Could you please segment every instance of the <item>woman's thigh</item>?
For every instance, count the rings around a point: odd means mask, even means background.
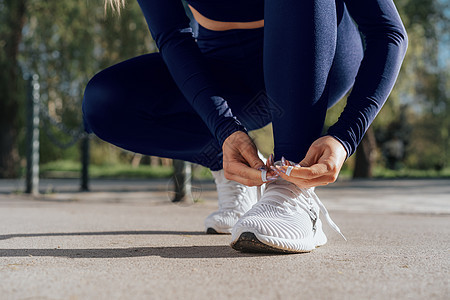
[[[83,113],[89,127],[94,130],[103,127],[105,123],[116,127],[120,126],[124,130],[131,128],[136,119],[146,119],[151,122],[163,116],[180,112],[194,112],[188,104],[172,79],[159,53],[153,53],[133,58],[117,64],[103,70],[94,76],[87,85],[85,92],[83,104]]]
[[[131,151],[146,154],[187,160],[216,168],[220,165],[220,148],[202,120],[185,99],[173,80],[158,52],[141,56],[119,63],[100,72],[92,78],[86,87],[83,104],[83,115],[87,130],[93,132],[102,139],[115,145]]]

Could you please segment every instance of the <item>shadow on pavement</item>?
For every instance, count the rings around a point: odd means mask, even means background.
[[[146,247],[124,248],[105,248],[83,249],[0,249],[0,257],[24,257],[43,256],[56,257],[79,258],[115,258],[134,257],[157,256],[165,258],[224,258],[239,257],[260,256],[275,255],[268,253],[245,253],[237,252],[227,245],[221,245],[219,246],[187,246],[165,247]],[[211,236],[202,231],[116,231],[94,232],[73,232],[51,233],[23,233],[0,235],[0,240],[4,240],[14,238],[41,237],[64,236],[85,236],[118,235],[183,235],[187,236],[194,235],[202,235],[206,237]]]
[[[117,258],[158,256],[164,258],[223,258],[263,256],[276,255],[281,254],[258,253],[243,253],[235,251],[229,246],[222,245],[218,246],[186,246],[164,247],[146,247],[124,248],[111,248],[89,249],[0,249],[0,257],[36,257],[40,256],[55,257],[78,258]]]
[[[202,231],[107,231],[103,232],[73,232],[51,233],[28,233],[20,234],[22,233],[12,234],[0,235],[0,240],[4,240],[12,238],[31,237],[40,237],[63,236],[80,236],[113,235],[207,235]]]

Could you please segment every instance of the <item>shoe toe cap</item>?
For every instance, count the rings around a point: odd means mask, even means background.
[[[235,213],[231,212],[222,212],[218,211],[211,214],[206,218],[205,223],[205,227],[208,228],[212,228],[220,232],[230,232],[233,227],[237,222],[239,218]]]

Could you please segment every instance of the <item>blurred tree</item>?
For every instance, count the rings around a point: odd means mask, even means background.
[[[24,130],[19,121],[24,114],[23,102],[26,90],[24,85],[22,73],[29,74],[36,73],[40,75],[41,100],[52,119],[75,131],[81,125],[81,104],[83,91],[87,82],[96,72],[122,60],[146,53],[155,51],[155,47],[136,1],[130,1],[119,17],[112,13],[105,14],[103,0],[91,1],[80,0],[66,1],[19,0],[0,0],[0,160],[0,178],[17,176],[19,167],[18,137],[23,136]],[[41,122],[49,135],[41,134],[41,161],[44,162],[63,157],[65,151],[57,147],[51,142],[58,139],[62,145],[73,139],[64,132],[60,132],[43,118]],[[68,151],[77,154],[77,147],[71,147]]]
[[[50,116],[55,120],[65,125],[68,129],[77,131],[81,124],[81,105],[84,88],[91,77],[99,71],[115,63],[142,54],[155,51],[155,47],[136,1],[129,1],[119,16],[113,13],[105,13],[102,0],[92,1],[79,0],[65,1],[51,1],[29,0],[27,19],[24,29],[24,35],[20,55],[21,66],[26,72],[39,74],[41,86],[41,99]],[[51,126],[44,117],[42,121],[45,134],[41,134],[41,162],[45,163],[52,160],[70,157],[76,159],[78,152],[77,147],[71,147],[66,150],[57,147],[54,143],[56,139],[62,144],[71,142],[72,137],[55,126]]]
[[[373,174],[373,169],[375,161],[376,149],[376,141],[373,129],[371,125],[368,129],[355,154],[355,165],[353,174],[353,178],[371,178]]]
[[[397,114],[397,118],[389,122],[387,126],[379,128],[377,137],[379,142],[382,146],[380,150],[387,163],[387,167],[391,169],[398,169],[405,157],[405,150],[411,142],[412,125],[412,120],[413,116],[410,112],[410,108],[405,104],[399,106],[399,110]]]
[[[0,0],[0,178],[9,178],[17,176],[19,157],[17,143],[17,137],[19,129],[19,121],[17,117],[19,107],[24,95],[24,87],[20,69],[18,65],[19,46],[22,36],[22,29],[25,22],[26,0]]]
[[[450,146],[449,142],[450,120],[450,99],[449,95],[450,59],[449,45],[450,41],[450,0],[397,0],[396,2],[409,36],[409,48],[398,81],[383,112],[382,117],[377,119],[376,126],[383,126],[390,129],[389,135],[396,135],[406,142],[404,159],[412,168],[437,168],[438,164],[441,168],[450,163]],[[409,123],[406,128],[398,125],[399,119],[407,106],[409,111],[404,121]],[[381,147],[388,139],[380,142]]]
[[[382,149],[390,148],[395,143],[402,143],[404,154],[398,160],[406,160],[412,163],[411,167],[434,168],[438,165],[442,167],[449,162],[450,100],[448,90],[449,66],[442,58],[449,57],[448,45],[450,41],[449,37],[450,27],[449,23],[450,8],[448,0],[400,0],[395,1],[409,36],[409,47],[399,76],[395,87],[384,107],[372,126],[377,140],[378,146]],[[364,158],[375,157],[367,154],[372,153],[377,149],[368,147],[376,144],[367,142],[371,138],[366,136],[357,151],[354,175],[356,177],[369,177],[373,162]],[[435,122],[429,122],[426,129],[420,128],[426,123],[422,120],[430,118]],[[425,131],[430,135],[416,135],[415,131]],[[424,137],[432,135],[432,139],[424,140]],[[422,142],[427,143],[422,147],[417,146]],[[390,161],[392,166],[397,164]],[[431,161],[429,157],[436,157]],[[408,156],[414,156],[413,160]]]

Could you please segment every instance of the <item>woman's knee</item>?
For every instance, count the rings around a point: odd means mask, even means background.
[[[83,118],[88,131],[92,131],[98,135],[104,135],[114,128],[114,124],[117,123],[119,113],[123,110],[123,104],[121,100],[121,93],[117,89],[117,85],[113,82],[109,81],[104,70],[94,76],[88,83],[85,89],[82,107],[83,113]]]

